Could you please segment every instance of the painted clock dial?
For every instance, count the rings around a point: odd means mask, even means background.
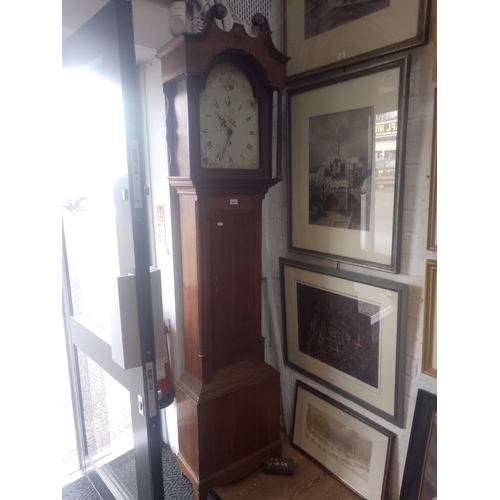
[[[248,169],[259,169],[259,114],[258,101],[254,96],[252,86],[248,78],[242,70],[230,63],[220,63],[213,68],[208,76],[205,88],[200,91],[199,100],[200,124],[201,168]]]

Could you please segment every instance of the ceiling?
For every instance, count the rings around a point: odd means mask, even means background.
[[[155,56],[157,50],[171,39],[169,6],[167,6],[168,0],[132,0],[134,35],[136,43],[136,58],[138,62],[150,60]],[[62,40],[69,36],[102,8],[109,0],[62,0]]]

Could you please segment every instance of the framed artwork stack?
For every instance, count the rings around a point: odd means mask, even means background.
[[[401,271],[401,251],[408,111],[411,67],[410,49],[428,44],[431,0],[283,0],[285,53],[291,58],[287,65],[288,221],[288,251],[306,258],[307,262],[280,257],[284,363],[296,372],[343,397],[399,428],[404,428],[404,396],[409,285],[400,282],[339,269],[339,263],[398,275]],[[366,500],[384,499],[395,434],[297,379],[292,443]],[[419,490],[432,495],[437,415],[430,417],[431,397],[419,393],[415,418],[425,413],[425,430],[415,420],[400,498],[415,498],[415,478],[419,476]],[[437,352],[436,303],[437,261],[429,258],[426,268],[425,317],[422,372],[437,378]],[[437,252],[437,90],[434,97],[434,110],[427,250]],[[312,259],[332,261],[333,267],[311,264]],[[432,79],[437,79],[437,64],[434,52]],[[427,443],[424,460],[419,441]]]

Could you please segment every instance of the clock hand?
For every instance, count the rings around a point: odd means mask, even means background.
[[[231,137],[233,132],[232,129],[228,128],[228,137],[224,147],[221,154],[220,161],[222,161],[222,159],[225,153]]]
[[[221,126],[227,129],[227,124],[226,120],[219,115],[217,111],[216,114],[218,116],[219,120]]]

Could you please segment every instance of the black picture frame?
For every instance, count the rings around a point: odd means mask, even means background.
[[[284,363],[295,371],[323,385],[397,426],[403,428],[407,325],[408,285],[370,276],[280,258],[280,279],[282,303]]]
[[[343,68],[428,44],[431,10],[431,0],[378,0],[370,2],[329,2],[309,0],[282,0],[283,21],[283,44],[286,54],[292,58],[287,66],[287,80],[291,82],[302,77],[314,76],[333,69]],[[308,26],[311,22],[322,26]],[[377,4],[386,3],[377,9]]]
[[[401,249],[407,121],[411,59],[409,54],[352,68],[348,71],[333,71],[317,77],[301,79],[288,86],[287,93],[288,115],[288,247],[289,251],[399,274],[401,265]]]
[[[386,495],[395,438],[395,434],[382,426],[297,379],[295,393],[294,416],[291,444],[331,474],[365,500],[383,500]]]
[[[422,490],[426,487],[437,488],[437,449],[436,445],[437,437],[437,395],[419,388],[417,395],[415,410],[412,426],[400,493],[400,498],[406,500],[423,500]]]

